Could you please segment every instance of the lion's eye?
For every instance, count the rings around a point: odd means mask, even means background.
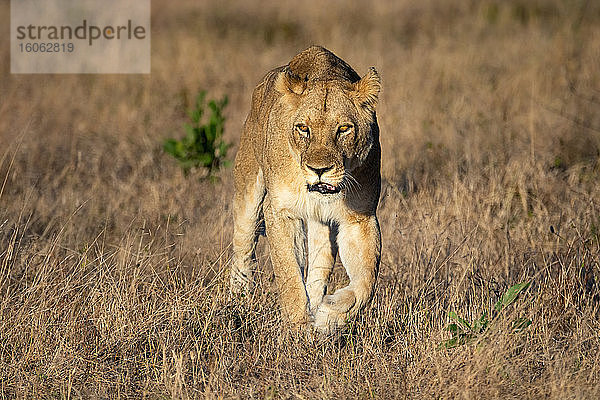
[[[347,133],[352,129],[352,125],[346,124],[345,124],[338,127],[338,132],[341,133]]]
[[[308,137],[309,133],[309,127],[303,124],[299,124],[295,125],[296,130],[304,137]]]

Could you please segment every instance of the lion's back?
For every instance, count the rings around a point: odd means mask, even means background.
[[[292,73],[308,81],[329,81],[334,80],[343,81],[354,83],[360,80],[360,76],[344,61],[328,50],[320,46],[312,46],[297,55],[290,61],[289,66]]]

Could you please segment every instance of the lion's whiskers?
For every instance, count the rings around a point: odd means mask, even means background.
[[[361,185],[351,173],[347,171],[344,171],[344,174],[342,180],[340,184],[341,187],[346,189],[349,193],[354,193],[354,192],[359,190]]]

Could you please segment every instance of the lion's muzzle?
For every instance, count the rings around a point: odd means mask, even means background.
[[[323,163],[316,163],[313,165],[306,164],[306,170],[312,176],[308,177],[307,188],[309,192],[317,192],[321,194],[334,194],[340,192],[341,188],[336,183],[331,181],[331,174],[336,175],[335,170],[335,164],[327,165],[323,166]]]
[[[317,192],[323,194],[333,194],[337,193],[341,190],[339,186],[335,186],[324,182],[319,182],[315,184],[307,184],[308,191],[311,192]]]

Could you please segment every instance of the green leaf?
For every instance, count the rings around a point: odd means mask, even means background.
[[[479,319],[475,320],[473,325],[473,329],[476,333],[480,333],[486,330],[488,326],[489,322],[487,319],[487,313],[484,313]]]
[[[457,336],[452,338],[451,338],[443,342],[442,341],[442,346],[446,348],[447,349],[453,348],[458,346],[459,342],[459,337]]]
[[[198,124],[201,118],[202,114],[202,110],[198,109],[197,109],[189,111],[189,115],[190,117],[194,123]]]
[[[451,324],[450,324],[445,328],[446,330],[454,333],[458,332],[458,328],[457,324],[453,323]]]
[[[221,141],[218,146],[218,148],[217,146],[219,158],[220,157],[224,158],[226,155],[229,145],[225,142]]]
[[[514,285],[507,290],[499,301],[495,305],[495,310],[499,312],[502,308],[507,306],[511,304],[515,301],[519,294],[521,292],[525,290],[529,287],[531,282],[529,281]]]
[[[176,140],[174,139],[166,139],[163,145],[163,150],[167,153],[173,156],[175,156],[176,153],[175,148],[176,144]]]
[[[196,105],[197,109],[202,110],[203,108],[205,98],[206,94],[206,90],[205,92],[204,90],[199,92],[196,98]]]
[[[208,153],[203,153],[205,154],[201,154],[198,156],[198,160],[201,165],[205,167],[210,167],[212,164],[214,157],[212,154]]]
[[[212,117],[211,116],[211,120],[207,130],[206,128],[206,134],[207,142],[212,144],[214,141],[216,137],[216,123],[214,122]]]
[[[176,141],[175,144],[175,157],[178,158],[176,157],[184,158],[186,155],[186,149],[182,141]]]
[[[184,125],[184,129],[186,133],[186,138],[188,139],[189,143],[193,143],[195,141],[197,134],[197,132],[195,128],[194,128],[189,124],[185,123]]]
[[[473,330],[471,326],[467,321],[460,317],[453,311],[449,312],[449,318],[456,320],[459,323],[461,328],[464,330],[472,331]]]
[[[212,114],[213,116],[218,113],[219,109],[219,108],[217,104],[214,100],[210,100],[212,101],[209,101],[208,105],[211,110],[213,114]]]

